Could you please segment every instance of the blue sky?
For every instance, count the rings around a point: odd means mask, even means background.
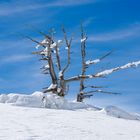
[[[139,6],[140,2],[137,0],[82,0],[78,1],[74,0],[29,0],[0,0],[0,32],[1,30],[0,39],[0,93],[24,93],[28,94],[41,89],[49,83],[48,80],[49,78],[41,74],[40,67],[42,63],[38,61],[38,57],[31,55],[31,52],[35,50],[35,44],[20,36],[19,34],[28,35],[38,40],[40,40],[44,38],[31,27],[34,27],[47,33],[50,28],[55,28],[57,38],[61,39],[62,34],[60,28],[62,24],[65,25],[69,36],[70,35],[75,32],[75,39],[80,35],[80,22],[84,22],[85,30],[88,35],[88,48],[87,59],[95,59],[107,53],[108,51],[113,50],[114,52],[112,55],[105,59],[99,64],[91,68],[88,72],[92,73],[117,66],[122,65],[131,61],[135,61],[140,60],[140,15],[139,17],[140,10]],[[102,80],[92,80],[86,83],[94,83],[92,84],[107,86],[105,90],[123,93],[120,95],[115,96],[113,95],[109,95],[95,94],[93,98],[87,101],[98,106],[115,105],[119,106],[131,111],[140,112],[140,66],[136,69],[129,69],[114,73],[107,78]],[[68,72],[70,76],[76,74],[80,71],[79,59],[79,55],[78,51],[79,43],[75,41],[73,47],[72,62],[74,71]],[[68,97],[73,99],[77,91],[78,83],[76,82],[71,85],[72,89]]]

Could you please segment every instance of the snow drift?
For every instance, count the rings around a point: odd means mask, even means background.
[[[129,113],[117,107],[113,106],[108,106],[104,109],[102,110],[105,110],[106,114],[114,117],[126,119],[133,120],[140,120],[140,116],[132,114]]]
[[[9,94],[1,94],[0,97],[0,103],[6,103],[11,104],[17,106],[31,107],[42,108],[59,109],[73,110],[80,109],[89,109],[99,111],[107,114],[107,115],[119,118],[127,119],[132,120],[140,120],[140,116],[128,113],[129,112],[123,111],[124,110],[118,108],[114,106],[109,106],[103,109],[96,107],[93,106],[82,102],[76,102],[68,101],[62,97],[60,97],[54,94],[49,93],[45,93],[45,94],[41,92],[34,92],[34,93],[29,95],[21,94],[17,94],[13,93]]]
[[[78,109],[91,108],[91,107],[95,110],[99,109],[98,108],[91,106],[85,103],[76,102],[68,101],[62,97],[60,97],[54,94],[49,93],[45,93],[45,94],[41,92],[34,92],[34,93],[30,95],[18,94],[10,93],[12,94],[1,94],[0,97],[0,103],[9,103],[13,105],[19,106],[32,107],[36,107],[40,108],[42,107],[54,109]],[[44,99],[42,98],[45,97]]]

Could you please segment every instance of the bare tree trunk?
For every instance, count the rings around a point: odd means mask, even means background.
[[[85,75],[86,69],[85,59],[86,55],[86,50],[85,52],[86,46],[86,38],[85,40],[86,37],[84,33],[82,25],[81,26],[81,50],[82,64],[82,70],[81,75]],[[84,87],[85,89],[84,83],[84,79],[81,79],[80,81],[80,85],[79,94],[77,94],[77,100],[78,102],[82,102],[84,98],[83,93]]]
[[[71,44],[73,39],[73,35],[70,40],[69,42],[67,36],[67,35],[65,30],[63,26],[62,29],[64,36],[65,41],[67,49],[67,63],[61,71],[59,71],[59,75],[60,85],[60,90],[58,94],[61,96],[65,96],[66,88],[66,83],[64,78],[66,70],[69,68],[70,62],[70,54]]]

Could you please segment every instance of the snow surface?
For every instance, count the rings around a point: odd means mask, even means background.
[[[127,119],[132,120],[140,120],[140,116],[132,114],[129,113],[125,111],[114,106],[108,106],[104,109],[102,110],[106,110],[104,111],[108,114],[107,115],[113,116],[119,118]]]
[[[62,110],[38,108],[22,107],[12,106],[8,104],[4,104],[0,103],[0,113],[1,111],[0,120],[0,140],[140,140],[140,123],[139,121],[120,119],[109,116],[106,115],[103,110],[99,111],[94,111],[91,109],[85,109],[73,111],[71,110]]]
[[[51,93],[47,93],[45,94],[41,92],[36,92],[30,95],[16,94],[13,93],[9,94],[0,94],[0,113],[1,111],[0,120],[0,140],[94,140],[140,140],[140,116],[133,114],[131,114],[118,108],[113,106],[109,106],[103,109],[89,105],[85,103],[71,102],[63,98],[58,96]]]
[[[4,103],[11,104],[15,106],[33,107],[40,108],[60,109],[70,110],[87,109],[91,109],[95,111],[101,111],[108,115],[119,118],[127,119],[132,120],[140,120],[140,116],[132,114],[131,114],[118,108],[114,106],[109,106],[105,108],[101,109],[102,108],[95,107],[91,105],[87,104],[83,102],[79,102],[69,101],[63,98],[51,93],[45,93],[45,94],[41,92],[34,92],[34,93],[29,95],[19,94],[13,94],[15,93],[7,94],[1,94],[0,97],[0,103]],[[56,85],[51,85],[50,88],[52,88]]]

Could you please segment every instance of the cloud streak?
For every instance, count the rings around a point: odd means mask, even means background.
[[[93,42],[93,41],[96,42],[104,42],[113,41],[126,39],[134,36],[139,36],[140,34],[140,24],[138,23],[139,24],[134,24],[129,27],[125,29],[121,29],[107,33],[100,34],[94,35],[90,35],[88,41]]]
[[[3,64],[12,63],[24,61],[31,58],[33,56],[31,55],[19,54],[21,55],[14,55],[1,58],[0,64]]]
[[[0,5],[0,16],[12,15],[16,13],[20,13],[29,11],[34,10],[40,9],[43,8],[61,7],[77,6],[89,4],[94,3],[100,0],[82,0],[78,1],[72,0],[56,0],[58,1],[54,1],[47,3],[49,2],[43,3],[31,3],[33,2],[25,4],[24,5],[24,1],[23,1],[20,3],[4,3]]]

